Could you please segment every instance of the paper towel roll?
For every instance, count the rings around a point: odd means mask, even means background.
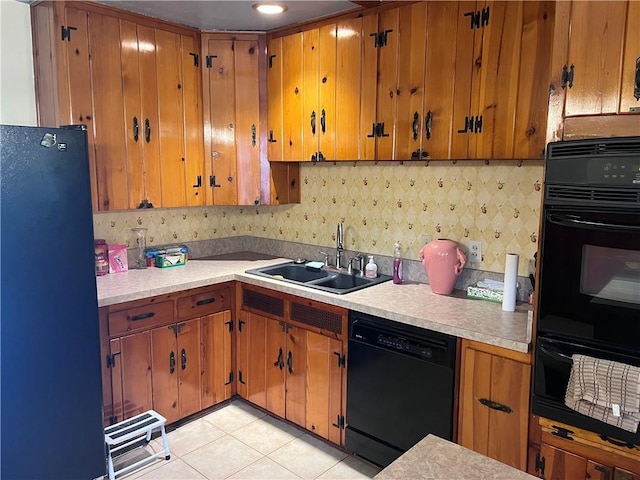
[[[519,258],[518,254],[508,253],[506,257],[505,267],[504,284],[502,306],[502,310],[507,311],[514,311],[516,302],[517,292],[517,284],[518,264]]]

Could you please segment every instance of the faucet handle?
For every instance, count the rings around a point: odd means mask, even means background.
[[[329,259],[328,261],[329,255],[330,254],[320,251],[318,252],[325,257],[323,262],[325,266],[328,266],[329,264]]]

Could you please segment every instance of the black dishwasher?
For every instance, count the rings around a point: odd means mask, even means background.
[[[456,357],[456,337],[411,326],[356,312],[350,312],[349,328],[345,448],[350,451],[380,466],[385,467],[430,433],[452,441],[453,425],[455,365]]]

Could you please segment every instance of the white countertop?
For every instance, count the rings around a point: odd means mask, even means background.
[[[531,340],[531,322],[528,305],[518,306],[515,312],[503,312],[500,304],[481,300],[467,299],[461,291],[448,296],[433,294],[429,285],[417,283],[394,284],[390,281],[347,294],[339,295],[289,283],[245,273],[246,270],[291,261],[284,258],[270,260],[245,261],[233,260],[190,260],[183,266],[168,268],[151,268],[106,275],[97,278],[98,307],[105,306],[235,280],[382,317],[402,323],[420,327],[521,352],[528,352]]]
[[[422,440],[373,478],[381,480],[396,479],[463,480],[480,480],[493,479],[516,480],[532,480],[536,478],[522,471],[443,439],[430,434]]]

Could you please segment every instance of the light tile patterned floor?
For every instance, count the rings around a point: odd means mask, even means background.
[[[146,466],[123,476],[118,476],[117,480],[127,479],[164,480],[219,479],[356,479],[371,478],[380,471],[377,467],[345,453],[295,427],[270,416],[240,400],[235,400],[226,406],[167,433],[171,456],[171,460],[158,459]],[[161,439],[154,439],[145,449],[139,448],[118,457],[115,463],[116,468],[138,460],[152,452],[162,451]]]

